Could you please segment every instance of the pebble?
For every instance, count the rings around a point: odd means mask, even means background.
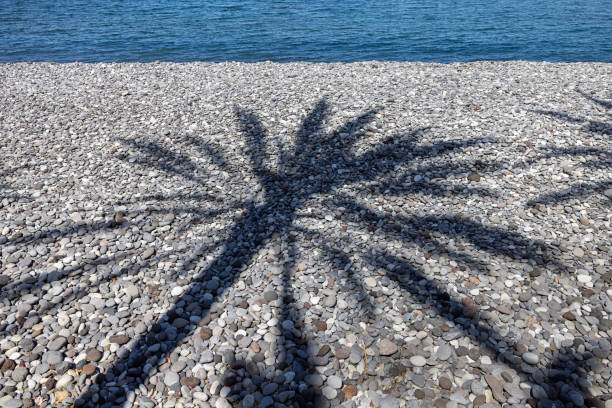
[[[289,406],[295,401],[330,407],[389,406],[552,406],[560,397],[564,405],[603,405],[588,397],[611,394],[612,278],[609,259],[609,97],[605,90],[610,68],[602,63],[556,64],[519,61],[439,64],[364,61],[350,64],[203,63],[97,64],[0,63],[0,124],[3,154],[0,172],[0,325],[0,405],[18,403],[24,406],[78,405],[82,397],[92,406]]]
[[[378,346],[380,355],[385,356],[389,356],[395,354],[398,350],[399,349],[397,345],[390,341],[386,339],[384,339],[378,343]]]
[[[180,379],[178,374],[176,372],[170,371],[166,371],[164,375],[164,384],[169,387],[173,386],[176,384],[178,384]]]
[[[426,365],[426,360],[423,356],[417,355],[415,356],[410,357],[410,362],[413,366],[418,367],[422,367]]]
[[[526,352],[522,354],[522,358],[526,363],[534,365],[538,363],[540,358],[539,357],[536,353],[528,352]]]

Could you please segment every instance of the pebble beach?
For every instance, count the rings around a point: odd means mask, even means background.
[[[377,407],[381,408],[418,407],[612,407],[612,252],[610,235],[612,188],[612,63],[540,63],[515,61],[441,64],[384,62],[332,63],[21,63],[0,65],[0,407]]]

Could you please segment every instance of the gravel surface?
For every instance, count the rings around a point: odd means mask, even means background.
[[[367,62],[351,64],[18,64],[0,65],[0,406],[285,407],[612,407],[612,278],[610,236],[612,185],[612,64],[489,63],[441,64]]]

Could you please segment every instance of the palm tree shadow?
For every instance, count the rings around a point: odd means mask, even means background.
[[[612,133],[612,123],[608,121],[599,121],[576,117],[566,113],[549,110],[535,110],[534,112],[572,123],[584,124],[581,129],[581,130],[585,132],[610,136]],[[576,90],[581,96],[602,107],[608,111],[607,116],[612,119],[612,103],[608,101],[596,98],[579,90]]]
[[[422,272],[422,268],[410,258],[373,247],[364,251],[363,261],[397,283],[402,292],[410,295],[413,302],[427,305],[438,315],[451,322],[475,343],[488,351],[492,357],[513,370],[536,391],[532,391],[532,397],[526,401],[533,406],[571,403],[575,406],[599,406],[600,402],[582,379],[585,373],[598,365],[597,359],[605,356],[607,348],[599,349],[596,344],[593,348],[600,351],[595,356],[591,353],[577,351],[586,340],[578,338],[571,344],[562,343],[546,366],[538,371],[524,361],[522,355],[527,349],[527,345],[521,344],[518,339],[500,333],[490,315],[484,313],[470,295],[462,293],[451,294],[444,286]],[[360,222],[363,230],[372,225],[383,229],[382,234],[390,239],[416,244],[421,248],[437,248],[447,257],[457,262],[459,268],[488,274],[486,266],[470,256],[444,247],[434,237],[435,233],[441,233],[454,240],[467,239],[478,249],[511,259],[527,260],[539,265],[555,268],[556,273],[567,273],[563,265],[555,260],[557,254],[547,254],[553,249],[541,243],[527,240],[519,235],[501,229],[488,227],[468,220],[445,217],[429,217],[399,218],[373,212],[356,203],[344,200],[341,205],[349,210],[345,214],[353,223]],[[496,397],[500,403],[504,402],[510,395],[498,389]],[[493,236],[490,240],[482,239],[488,236]]]
[[[318,135],[318,128],[328,109],[327,103],[323,99],[303,122],[296,139],[295,153],[290,155],[284,154],[281,169],[288,168],[286,172],[269,168],[263,141],[265,132],[257,117],[252,113],[236,108],[236,114],[249,143],[248,154],[253,172],[257,177],[264,193],[262,202],[248,202],[244,204],[244,213],[229,230],[227,237],[220,245],[224,250],[201,274],[194,279],[191,287],[181,298],[200,304],[197,316],[192,315],[187,324],[164,340],[163,347],[151,348],[160,338],[153,332],[149,332],[130,342],[124,356],[118,359],[106,374],[98,376],[97,383],[77,401],[78,405],[99,405],[105,398],[109,401],[117,400],[118,394],[106,392],[121,374],[127,372],[130,376],[122,390],[132,391],[145,381],[154,365],[161,360],[195,329],[195,321],[206,318],[214,301],[220,297],[236,280],[239,272],[252,258],[254,254],[268,242],[275,233],[287,231],[295,216],[295,210],[312,196],[328,192],[333,188],[347,183],[370,179],[378,175],[381,171],[373,171],[368,165],[385,155],[385,148],[375,149],[361,156],[352,155],[346,151],[363,135],[362,130],[372,119],[375,112],[371,111],[345,126],[353,131],[349,134],[338,132],[329,135]],[[162,156],[149,163],[142,160],[139,164],[152,166],[197,181],[189,172],[192,167],[188,158],[179,157],[157,145],[132,143],[134,147]],[[161,320],[172,324],[179,316],[176,304],[182,303],[180,298]],[[341,176],[332,166],[340,153],[344,159],[341,165],[348,171]],[[214,277],[222,283],[219,287],[211,291],[205,285]],[[326,174],[314,182],[310,181],[311,175]]]
[[[429,128],[419,129],[387,139],[362,154],[355,153],[353,147],[366,135],[364,130],[377,114],[375,109],[344,125],[341,130],[328,134],[321,129],[330,106],[322,99],[305,119],[297,133],[294,150],[281,149],[279,165],[273,168],[265,146],[268,135],[256,114],[236,106],[235,113],[248,145],[247,154],[252,173],[257,178],[261,192],[259,196],[238,204],[244,210],[217,246],[224,249],[193,279],[189,289],[173,301],[173,305],[151,329],[128,343],[106,373],[98,375],[96,383],[79,398],[77,406],[94,406],[121,402],[147,382],[150,373],[200,325],[206,325],[215,314],[213,306],[239,278],[240,274],[253,260],[256,253],[279,237],[290,236],[287,242],[289,261],[282,266],[282,285],[279,312],[282,320],[280,332],[285,348],[277,366],[280,370],[291,365],[297,381],[291,379],[287,395],[277,392],[280,379],[263,377],[261,371],[253,361],[231,361],[226,383],[230,386],[247,378],[249,386],[225,396],[232,403],[243,402],[256,392],[260,398],[282,399],[298,405],[310,407],[330,403],[320,397],[322,384],[315,378],[305,376],[317,374],[312,362],[314,357],[308,345],[309,335],[301,308],[296,305],[292,279],[297,253],[297,245],[290,232],[301,232],[295,224],[298,217],[297,210],[313,198],[335,193],[340,188],[355,183],[383,180],[393,172],[394,167],[414,158],[434,158],[452,150],[465,148],[475,141],[445,142],[424,147],[416,144],[417,136]],[[428,217],[414,220],[399,220],[399,241],[414,242],[421,246],[443,246],[424,230],[435,230],[439,221],[457,228],[441,232],[469,240],[475,247],[500,257],[532,259],[546,263],[560,273],[564,271],[562,263],[554,261],[547,246],[512,233],[465,220],[448,217]],[[428,302],[442,315],[454,320],[461,330],[518,371],[522,366],[516,355],[508,355],[493,342],[485,341],[499,338],[500,334],[479,316],[479,311],[471,309],[465,314],[466,306],[433,281],[428,280],[412,262],[388,253],[371,261],[375,267],[396,265],[387,275],[399,284],[403,292],[423,301],[424,292],[430,293]],[[133,148],[149,153],[150,160],[140,159],[137,164],[162,170],[199,184],[203,183],[202,177],[191,174],[195,165],[188,159],[152,143],[130,142]],[[354,214],[364,229],[376,228],[381,217],[359,207]],[[318,244],[330,258],[346,264],[349,256],[323,240]],[[481,268],[479,261],[458,252],[449,251],[452,258],[470,268]],[[460,191],[467,195],[494,196],[493,192],[475,188]],[[196,264],[208,249],[203,247],[193,253],[185,263]],[[464,172],[466,167],[453,168],[441,166],[435,170],[448,175]],[[355,284],[355,296],[365,300],[361,310],[369,310],[368,297],[358,292],[360,285]],[[458,192],[438,187],[429,189],[432,196]],[[352,210],[358,206],[354,201],[347,200],[334,204]],[[189,319],[183,319],[185,304],[196,304]],[[418,192],[422,188],[418,185],[401,190],[404,194]],[[491,233],[501,237],[500,242],[486,239]],[[385,232],[391,236],[398,233],[397,228]],[[420,225],[421,230],[414,232],[414,225]],[[429,282],[420,287],[416,282]],[[173,392],[178,393],[179,389],[174,385]]]

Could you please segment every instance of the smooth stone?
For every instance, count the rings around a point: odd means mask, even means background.
[[[60,349],[66,345],[67,343],[67,339],[63,337],[58,337],[47,344],[47,348],[52,351],[56,351]]]
[[[179,375],[175,372],[169,370],[165,372],[164,379],[164,384],[169,387],[179,383],[180,379]]]
[[[394,343],[387,339],[382,339],[378,344],[379,351],[380,355],[385,356],[389,356],[394,354],[399,350],[398,346]]]
[[[524,354],[523,352],[522,359],[527,363],[533,365],[537,364],[539,361],[539,357],[537,354],[530,352],[525,352]]]
[[[452,351],[451,347],[448,344],[444,344],[440,346],[436,352],[436,356],[438,360],[445,361],[449,359],[451,355]]]
[[[398,399],[394,397],[390,396],[389,396],[382,398],[379,403],[379,408],[398,408],[400,407],[400,403]]]
[[[342,386],[342,380],[339,376],[333,375],[332,375],[327,378],[327,385],[335,389],[340,389]]]
[[[215,403],[215,408],[233,408],[231,404],[224,398],[219,398]]]
[[[422,367],[426,365],[426,360],[423,356],[417,355],[410,357],[410,360],[409,360],[412,365],[416,367]]]
[[[325,387],[323,387],[322,392],[323,395],[329,400],[334,399],[337,395],[337,390],[331,387],[327,386]]]
[[[64,359],[63,357],[63,353],[59,351],[50,351],[43,354],[43,361],[50,365],[57,365],[61,363]]]

